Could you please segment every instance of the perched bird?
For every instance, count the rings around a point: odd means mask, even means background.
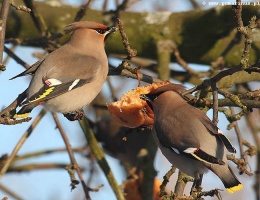
[[[115,32],[116,28],[114,27],[109,27],[95,22],[85,21],[80,21],[68,25],[65,29],[66,32],[72,31],[73,32],[67,43],[51,53],[41,60],[32,65],[29,69],[14,77],[12,79],[28,74],[33,74],[33,77],[27,90],[27,99],[21,103],[22,108],[12,118],[23,118],[29,115],[33,108],[38,105],[43,104],[47,110],[64,113],[72,112],[82,108],[87,105],[96,97],[105,81],[108,73],[108,62],[106,53],[104,49],[104,41],[106,36],[110,33]]]
[[[178,168],[186,174],[195,178],[193,187],[201,184],[203,174],[209,170],[216,174],[221,180],[229,193],[242,189],[242,185],[238,180],[227,163],[226,153],[226,149],[230,152],[235,153],[235,149],[214,123],[208,118],[204,112],[192,106],[185,101],[180,94],[181,92],[185,90],[184,86],[177,84],[168,84],[150,92],[149,94],[141,95],[142,99],[146,100],[154,112],[155,117],[152,131],[153,137],[156,143],[165,157],[167,158],[172,165]]]

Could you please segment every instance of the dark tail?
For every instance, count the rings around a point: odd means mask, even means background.
[[[209,169],[213,172],[220,178],[224,185],[226,189],[229,193],[233,193],[233,192],[241,190],[243,187],[243,186],[239,181],[231,169],[227,164],[223,165],[212,165]]]

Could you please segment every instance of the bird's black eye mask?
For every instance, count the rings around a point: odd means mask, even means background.
[[[141,99],[147,102],[147,103],[151,109],[153,109],[152,104],[153,101],[157,99],[155,98],[157,98],[163,93],[165,92],[159,92],[161,93],[151,94],[142,94],[140,95],[140,99]]]
[[[108,29],[104,29],[98,28],[99,29],[95,29],[97,33],[101,34],[105,34]]]

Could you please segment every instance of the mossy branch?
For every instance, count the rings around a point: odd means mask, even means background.
[[[236,24],[233,19],[233,12],[229,6],[219,7],[208,10],[200,10],[177,13],[168,13],[164,12],[152,13],[140,13],[120,11],[120,19],[125,23],[125,31],[132,45],[137,51],[139,56],[149,58],[155,58],[157,53],[156,48],[157,42],[161,40],[170,40],[175,42],[184,60],[189,63],[208,64],[217,58],[225,48],[227,43],[233,40],[235,32]],[[65,26],[73,21],[79,8],[66,5],[59,7],[53,7],[45,2],[35,2],[38,11],[46,23],[47,29],[52,33],[62,32]],[[37,29],[32,27],[32,19],[27,15],[12,8],[10,18],[8,17],[6,38],[18,38],[23,45],[37,46],[41,46],[41,43],[30,43],[23,39],[30,38],[34,38],[39,37],[39,33]],[[230,50],[226,56],[225,60],[228,67],[238,64],[242,54],[241,50],[243,49],[245,40],[243,39]],[[107,42],[106,48],[109,53],[125,54],[124,50],[120,42],[120,33],[115,33]],[[88,17],[84,16],[81,20],[87,20],[101,22],[104,16],[102,11],[92,10],[88,10]],[[250,21],[252,15],[257,15],[258,6],[243,6],[243,21]],[[250,51],[249,62],[256,62],[260,55],[259,50],[260,46],[259,42],[252,40],[254,47]],[[66,36],[59,41],[60,45],[66,41]],[[17,5],[23,2],[16,0]],[[69,16],[62,18],[60,16]],[[172,59],[175,57],[172,55]]]
[[[105,175],[117,198],[119,200],[123,200],[125,199],[123,194],[113,174],[111,169],[106,160],[105,155],[102,149],[99,145],[97,140],[96,139],[94,134],[89,125],[89,123],[87,119],[86,118],[82,118],[84,119],[79,122],[86,138],[88,142],[90,148],[100,168],[101,168]]]

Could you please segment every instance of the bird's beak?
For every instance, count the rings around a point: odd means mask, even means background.
[[[117,29],[116,27],[108,27],[105,33],[105,42],[106,40],[110,34],[115,32]]]
[[[140,97],[141,99],[147,101],[145,102],[150,102],[150,103],[154,101],[154,99],[155,101],[158,96],[158,94],[141,94]]]
[[[115,27],[108,27],[108,28],[105,34],[108,35],[111,33],[113,33],[118,29]]]
[[[140,94],[140,99],[144,100],[145,101],[151,102],[150,98],[146,95],[144,94]]]
[[[143,101],[147,101],[146,102],[149,106],[152,110],[153,109],[152,102],[154,99],[153,97],[156,95],[152,95],[152,96],[150,99],[151,94],[141,94],[140,97],[140,99],[145,100]]]

